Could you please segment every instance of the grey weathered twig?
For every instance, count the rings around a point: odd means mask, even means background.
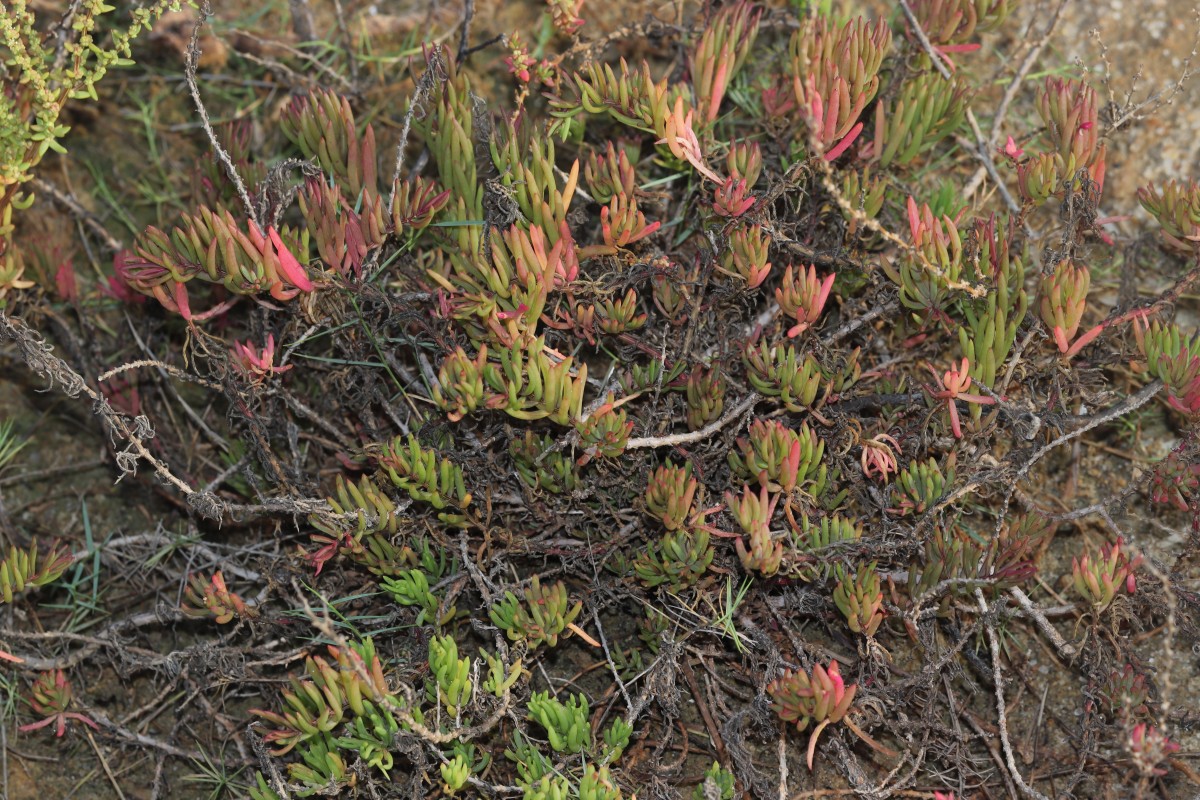
[[[185,79],[204,130],[215,155],[233,184],[247,214],[253,222],[261,227],[261,221],[258,217],[246,187],[231,158],[218,139],[213,128],[199,91],[196,79],[198,64],[200,30],[211,14],[211,5],[209,0],[204,0],[199,8],[198,17],[192,31],[185,58]]]
[[[981,589],[976,589],[975,594],[981,613],[985,617],[984,622],[986,633],[989,641],[998,718],[998,728],[1007,768],[1012,779],[1026,796],[1039,800],[1050,800],[1027,783],[1026,783],[1016,764],[1009,735],[1007,721],[1007,709],[1001,673],[999,640],[993,624],[986,618],[990,610]]]
[[[1051,642],[1064,658],[1071,658],[1078,652],[1074,646],[1066,642],[1058,632],[1050,623],[1042,611],[1034,605],[1031,599],[1018,587],[1014,587],[1010,590],[1010,594],[1033,620],[1039,629]]]
[[[704,440],[714,435],[736,418],[740,417],[752,408],[762,397],[756,393],[752,393],[736,407],[717,420],[701,429],[692,432],[653,437],[644,437],[630,440],[626,446],[626,450],[682,445]]]
[[[416,82],[414,93],[410,99],[403,121],[400,137],[397,145],[392,177],[392,185],[387,208],[393,208],[403,168],[405,150],[407,146],[412,122],[417,108],[424,104],[434,84],[445,80],[445,67],[442,57],[441,44],[435,44],[429,51],[426,70]]]

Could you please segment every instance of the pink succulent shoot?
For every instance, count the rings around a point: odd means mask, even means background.
[[[939,221],[928,204],[918,205],[913,197],[909,195],[906,206],[913,246],[924,249],[928,245],[948,246],[962,216],[962,210],[954,219],[944,214]]]
[[[747,278],[747,289],[757,289],[769,274],[771,269],[771,264],[767,263],[761,267],[751,266],[751,273]]]
[[[1160,729],[1148,726],[1144,723],[1138,723],[1130,732],[1127,746],[1134,762],[1143,775],[1160,777],[1166,774],[1168,770],[1161,766],[1172,754],[1180,749],[1180,745],[1170,740]]]
[[[835,160],[848,150],[857,139],[863,129],[864,125],[861,121],[854,125],[844,138],[836,145],[825,153],[823,157],[825,161],[830,162]]]
[[[59,264],[55,276],[55,283],[59,296],[65,300],[72,303],[78,300],[78,285],[72,259],[66,258]]]
[[[824,671],[828,681],[832,686],[832,691],[827,692],[823,698],[817,710],[821,711],[820,705],[830,709],[812,732],[807,746],[807,766],[812,772],[816,745],[819,737],[824,728],[836,721],[843,719],[848,711],[857,687],[853,685],[848,691],[840,674],[838,661],[832,661],[828,669]],[[814,669],[814,677],[818,675],[821,668],[818,664]]]
[[[511,311],[498,311],[496,315],[498,319],[503,320],[518,318],[529,310],[528,305],[522,302],[518,306],[517,308]]]
[[[321,536],[321,540],[326,542],[322,547],[310,554],[303,554],[310,565],[315,568],[314,576],[319,576],[325,565],[329,561],[336,555],[339,547],[353,547],[354,541],[351,532],[344,532],[337,539],[329,540]]]
[[[901,449],[895,438],[887,434],[880,434],[862,443],[862,452],[860,460],[864,476],[869,478],[876,474],[881,482],[887,483],[890,475],[898,472],[898,464],[896,455]]]
[[[134,275],[132,271],[136,263],[136,258],[129,250],[123,250],[116,254],[113,261],[114,275],[107,278],[107,287],[101,290],[122,302],[131,303],[144,303],[146,298],[143,294],[133,288]],[[166,271],[159,268],[160,273]]]
[[[1018,147],[1012,136],[1008,136],[1005,145],[999,151],[1005,158],[1014,163],[1022,157],[1025,151]]]
[[[55,669],[40,674],[32,688],[31,706],[39,714],[45,715],[42,720],[19,727],[19,731],[26,732],[43,728],[53,723],[55,727],[55,735],[61,737],[65,734],[67,720],[72,719],[84,723],[95,730],[99,730],[97,723],[81,713],[67,711],[72,699],[72,690],[63,670]]]
[[[1135,572],[1143,562],[1143,558],[1139,553],[1131,559],[1123,549],[1123,539],[1118,537],[1114,544],[1103,544],[1098,560],[1087,553],[1072,559],[1072,572],[1074,586],[1077,592],[1095,608],[1100,609],[1108,606],[1114,599],[1122,585],[1130,595],[1136,593],[1136,581]]]
[[[714,210],[718,215],[736,218],[742,216],[753,206],[755,199],[749,192],[746,181],[730,177],[719,187],[714,192]]]
[[[1119,537],[1111,547],[1102,547],[1102,554],[1108,564],[1115,566],[1120,565],[1128,571],[1124,581],[1126,589],[1130,594],[1134,594],[1136,590],[1135,570],[1141,566],[1144,560],[1143,555],[1137,554],[1131,559],[1121,550],[1124,543],[1123,538]]]
[[[231,358],[240,371],[255,383],[260,382],[275,374],[281,373],[291,369],[293,365],[289,365],[280,367],[274,366],[275,344],[273,334],[269,334],[264,348],[259,353],[248,340],[244,343],[236,342],[230,352]]]
[[[1104,331],[1106,326],[1103,324],[1097,324],[1078,338],[1074,343],[1067,346],[1067,340],[1061,328],[1055,326],[1053,333],[1056,343],[1060,348],[1063,353],[1065,359],[1069,360],[1091,342]]]
[[[665,136],[655,143],[660,144],[665,143],[676,158],[686,160],[702,175],[717,184],[724,184],[725,180],[709,168],[704,161],[702,149],[692,125],[694,111],[689,109],[684,113],[683,97],[677,97],[673,111],[665,120]]]
[[[274,227],[269,227],[268,236],[279,258],[279,266],[284,278],[299,290],[306,292],[314,291],[314,286],[296,257],[283,243],[278,232]]]
[[[762,89],[762,102],[764,111],[767,117],[774,119],[780,119],[789,115],[796,106],[794,92],[788,87],[780,85],[774,87],[770,87]]]
[[[166,309],[180,314],[185,321],[191,322],[193,318],[190,308],[187,290],[185,283],[170,281],[166,284],[156,284],[149,287],[149,292]]]
[[[776,291],[776,299],[782,309],[796,320],[796,324],[788,330],[787,337],[794,338],[805,332],[817,322],[829,297],[836,275],[831,273],[823,278],[818,278],[814,265],[810,265],[807,270],[800,266],[793,279],[793,269],[790,265],[785,272],[783,283]]]
[[[923,229],[918,207],[914,198],[910,195],[907,199],[906,206],[907,215],[910,226],[910,233],[914,243],[919,242],[919,235],[922,229]]]
[[[614,194],[608,205],[601,208],[600,215],[602,233],[605,244],[608,248],[620,248],[647,237],[659,229],[661,222],[647,223],[643,213],[636,207],[636,201],[628,198],[623,194]]]
[[[838,662],[832,661],[826,673],[834,686],[833,703],[835,707],[842,702],[846,692],[844,680],[840,675]]]
[[[993,398],[967,392],[973,383],[969,373],[969,360],[964,357],[957,368],[952,367],[939,377],[932,366],[928,365],[939,385],[938,389],[927,388],[933,398],[946,401],[951,419],[951,427],[955,438],[962,438],[961,424],[956,405],[957,400],[985,405],[996,403]]]
[[[837,103],[831,104],[830,108],[826,109],[821,96],[811,84],[814,79],[810,77],[810,88],[809,92],[812,97],[809,112],[814,125],[818,128],[817,135],[820,139],[826,142],[831,142],[837,135],[836,127],[838,112]],[[824,153],[823,157],[825,161],[830,162],[842,155],[855,141],[863,129],[863,122],[857,122],[838,143]]]
[[[809,75],[803,82],[799,76],[794,78],[794,94],[799,98],[809,98],[807,112],[814,136],[822,148],[829,148],[822,154],[825,161],[832,162],[844,153],[856,140],[863,129],[863,122],[858,122],[848,129],[837,143],[832,144],[839,134],[838,122],[840,107],[840,97],[835,89],[828,107],[817,88],[815,75]]]
[[[939,45],[936,49],[941,53],[956,53],[973,52],[981,48],[981,43],[964,43],[958,44]]]
[[[579,261],[575,243],[568,225],[565,220],[560,224],[558,241],[551,250],[549,258],[555,267],[555,273],[554,284],[556,289],[562,289],[577,279],[579,270]],[[530,230],[536,230],[540,232],[540,228],[536,226]],[[656,224],[653,229],[658,229]]]
[[[1181,413],[1190,415],[1200,413],[1200,377],[1194,378],[1180,397],[1173,392],[1168,392],[1168,404],[1173,408]]]

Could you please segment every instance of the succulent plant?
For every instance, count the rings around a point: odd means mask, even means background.
[[[844,545],[858,542],[863,536],[862,525],[837,514],[814,521],[806,516],[802,517],[798,527],[793,519],[789,519],[793,547],[801,557],[797,558],[789,571],[801,579],[808,582],[830,578],[835,574],[840,556],[849,555],[840,551],[849,550]]]
[[[904,166],[910,163],[921,153],[936,145],[939,140],[953,133],[961,124],[965,116],[967,91],[955,80],[945,80],[936,71],[919,73],[904,82],[898,94],[888,103],[876,103],[875,134],[872,154],[881,167]]]
[[[72,563],[74,557],[68,552],[60,549],[57,545],[53,545],[45,556],[39,555],[36,539],[30,543],[27,549],[19,549],[15,546],[10,546],[8,555],[0,561],[0,598],[5,603],[12,603],[14,596],[32,588],[44,586],[58,579]]]
[[[247,231],[230,211],[221,207],[215,210],[202,206],[193,214],[185,214],[169,234],[155,227],[148,228],[137,237],[132,250],[120,254],[116,267],[118,278],[125,286],[158,300],[167,310],[178,313],[186,320],[202,320],[228,309],[228,301],[200,313],[193,313],[187,285],[192,280],[218,285],[233,295],[255,295],[266,292],[279,301],[290,300],[300,294],[314,291],[315,286],[303,264],[308,258],[296,231],[269,227],[265,232],[252,220],[246,222]]]
[[[793,345],[782,346],[763,343],[758,345],[748,345],[742,356],[749,381],[756,391],[768,397],[778,398],[789,411],[798,412],[814,406],[823,378],[820,363],[810,354],[804,355],[802,361],[800,354]]]
[[[228,590],[222,572],[218,570],[207,581],[196,575],[189,576],[189,581],[184,590],[184,603],[180,610],[189,617],[200,618],[212,617],[219,624],[226,624],[236,618],[250,619],[257,616],[257,611],[248,605],[236,594]]]
[[[969,42],[976,34],[995,29],[1005,20],[1015,5],[1009,0],[919,0],[911,5],[914,16],[940,55],[945,58],[947,53],[968,52],[978,49],[979,44]]]
[[[742,277],[748,289],[757,289],[769,275],[772,266],[768,259],[770,242],[769,236],[764,232],[761,225],[737,228],[730,234],[729,249],[723,258],[723,268],[725,272]]]
[[[515,463],[518,475],[526,485],[555,494],[573,491],[577,487],[579,479],[578,469],[575,460],[568,455],[555,449],[555,438],[549,434],[538,438],[531,430],[526,430],[522,439],[513,439],[510,443],[509,452]]]
[[[1102,545],[1098,559],[1088,552],[1072,559],[1073,585],[1078,595],[1095,610],[1099,611],[1110,605],[1122,587],[1131,595],[1136,592],[1135,572],[1142,562],[1142,556],[1138,555],[1131,559],[1123,549],[1123,540],[1119,537],[1114,543]]]
[[[952,367],[939,376],[932,366],[928,367],[937,381],[937,387],[927,389],[933,399],[945,401],[949,415],[952,432],[956,438],[962,438],[963,435],[956,402],[962,401],[979,405],[990,405],[996,402],[995,398],[965,391],[970,388],[973,380],[970,375],[970,362],[964,357],[958,367]]]
[[[99,730],[97,723],[89,717],[79,712],[67,710],[72,706],[73,692],[64,670],[56,668],[39,673],[31,689],[30,705],[36,713],[44,717],[39,721],[20,726],[18,731],[25,732],[39,729],[53,724],[56,737],[61,737],[65,735],[68,720],[72,720],[83,723],[94,730]]]
[[[1160,777],[1167,774],[1168,769],[1162,766],[1172,754],[1180,750],[1181,745],[1170,740],[1162,729],[1150,726],[1143,721],[1134,725],[1129,733],[1127,749],[1131,756],[1134,764],[1145,777]]]
[[[697,16],[633,24],[617,33],[638,62],[605,59],[612,37],[583,34],[583,0],[546,0],[540,26],[508,34],[491,52],[467,10],[457,51],[431,44],[403,76],[366,29],[347,19],[372,55],[313,45],[271,52],[270,71],[316,67],[321,85],[284,101],[273,128],[263,82],[250,80],[233,95],[188,87],[230,124],[202,125],[214,153],[153,194],[171,200],[114,260],[115,275],[96,295],[79,258],[17,226],[34,165],[66,131],[40,93],[90,92],[90,83],[68,86],[55,62],[82,58],[100,0],[81,0],[66,23],[46,26],[22,6],[0,9],[0,201],[0,305],[0,334],[34,371],[94,400],[123,475],[145,461],[169,493],[212,520],[275,526],[304,516],[297,591],[321,601],[314,614],[287,607],[301,594],[257,592],[250,567],[187,576],[180,615],[227,625],[188,624],[189,632],[246,640],[262,682],[283,680],[283,692],[250,713],[269,749],[248,789],[254,800],[383,794],[398,779],[453,798],[495,792],[537,800],[614,800],[646,790],[626,768],[677,722],[670,682],[698,663],[720,676],[766,636],[794,668],[746,684],[806,734],[810,770],[823,729],[838,723],[885,757],[856,756],[871,786],[902,759],[857,727],[864,718],[903,739],[895,719],[934,725],[942,712],[879,659],[951,674],[991,643],[997,697],[971,707],[985,730],[1030,699],[1008,695],[1014,637],[1040,634],[1089,669],[1082,719],[1092,760],[1125,756],[1108,793],[1170,793],[1174,730],[1155,729],[1145,650],[1171,631],[1125,636],[1152,593],[1134,593],[1140,561],[1122,541],[1080,550],[1070,579],[1094,636],[1063,644],[1034,588],[1058,521],[1028,487],[1061,490],[1053,466],[1061,446],[1157,430],[1154,415],[1200,416],[1200,337],[1158,315],[1188,295],[1195,273],[1087,328],[1091,281],[1110,267],[1123,210],[1103,194],[1107,142],[1141,112],[1132,104],[1100,110],[1094,89],[1045,63],[1042,78],[988,87],[998,72],[980,37],[1013,16],[1014,0],[911,0],[892,18],[790,12],[747,0],[703,4]],[[102,559],[71,570],[68,548],[27,546],[0,560],[0,601],[14,603],[17,630],[45,615],[22,595],[36,587],[74,596]],[[969,737],[904,771],[909,787],[1047,792],[1046,771],[963,777],[962,766],[987,755],[988,741]],[[1192,181],[1146,186],[1138,198],[1162,228],[1166,266],[1198,252],[1200,191]],[[1200,491],[1194,431],[1182,427],[1178,445],[1143,478],[1155,514],[1195,513]],[[684,758],[681,782],[706,800],[767,792],[752,772]],[[33,728],[89,724],[62,671],[35,680]],[[716,681],[697,702],[707,727],[745,738],[733,688]],[[1132,396],[1100,347],[1082,350],[1133,324],[1132,375],[1154,383]],[[111,334],[115,300],[125,305],[148,361],[129,361]],[[61,362],[21,319],[53,323],[60,344],[91,336]],[[860,685],[847,684],[827,653],[858,647]],[[567,695],[562,671],[581,659],[599,668]],[[820,623],[783,631],[787,612]],[[81,219],[102,246],[104,219]],[[505,64],[481,83],[482,58]],[[680,54],[672,68],[650,51]],[[165,550],[155,569],[182,562]],[[951,680],[949,711],[963,705]]]
[[[833,602],[845,617],[851,631],[873,637],[884,617],[882,609],[883,597],[875,564],[873,563],[852,575],[839,566],[836,573],[838,581],[833,593]]]
[[[443,790],[447,795],[452,796],[465,787],[472,771],[464,756],[460,754],[442,764],[438,769],[443,782]]]
[[[1037,109],[1046,127],[1045,137],[1051,151],[1055,153],[1059,176],[1073,182],[1076,170],[1093,167],[1104,160],[1104,147],[1099,141],[1099,126],[1097,99],[1094,90],[1084,82],[1047,77],[1040,90],[1037,99]],[[1103,182],[1102,171],[1099,176],[1093,175],[1094,181]]]
[[[383,577],[380,582],[381,587],[396,602],[405,607],[416,606],[420,610],[414,623],[419,625],[427,621],[442,623],[445,619],[439,615],[440,600],[431,589],[425,572],[419,569],[403,570],[397,577]],[[453,616],[453,608],[447,612],[447,616]]]
[[[550,696],[548,692],[536,692],[531,695],[528,706],[530,718],[539,723],[546,731],[551,746],[556,753],[578,754],[591,747],[592,738],[589,720],[589,709],[587,701],[582,695],[573,695],[564,703]]]
[[[609,139],[604,153],[600,154],[594,149],[589,152],[583,167],[584,179],[594,200],[602,205],[606,205],[617,195],[633,199],[635,190],[636,174],[627,149],[624,145],[618,147]]]
[[[731,142],[726,159],[726,166],[731,178],[740,181],[745,181],[747,188],[752,189],[758,181],[763,169],[761,146],[756,142],[752,141]]]
[[[875,97],[879,87],[879,69],[890,46],[891,32],[881,19],[872,24],[861,17],[850,20],[839,28],[824,15],[814,15],[790,38],[788,51],[791,81],[796,106],[807,121],[811,136],[821,149],[826,160],[833,160],[846,151],[856,140],[863,127],[860,117],[865,108]]]
[[[427,683],[426,694],[429,700],[445,708],[448,715],[457,718],[465,706],[471,701],[474,685],[471,678],[472,662],[470,658],[458,659],[458,650],[456,641],[451,636],[436,636],[430,639],[428,663],[431,677]]]
[[[732,800],[736,786],[736,778],[732,772],[723,768],[719,762],[715,762],[705,773],[704,782],[693,789],[692,800]]]
[[[727,382],[719,367],[707,368],[697,367],[692,370],[687,380],[686,389],[687,404],[686,421],[690,429],[697,430],[718,419],[723,412]]]
[[[827,469],[821,464],[825,444],[806,422],[797,429],[793,429],[778,421],[755,420],[749,427],[748,436],[737,440],[737,450],[730,449],[727,458],[733,473],[741,479],[757,478],[761,486],[773,491],[791,492],[813,481],[819,487],[825,483]]]
[[[682,529],[666,532],[657,544],[652,544],[634,563],[634,572],[645,585],[651,588],[666,584],[672,592],[678,592],[695,584],[702,578],[713,561],[715,550],[711,545],[709,532],[700,526],[692,530]]]
[[[1096,327],[1076,343],[1072,344],[1086,308],[1088,290],[1090,285],[1090,272],[1085,264],[1077,264],[1069,260],[1062,260],[1055,267],[1053,273],[1042,279],[1040,309],[1042,319],[1052,332],[1055,343],[1063,354],[1073,354],[1100,332]]]
[[[298,197],[300,207],[321,260],[345,277],[361,278],[363,265],[371,251],[379,247],[389,233],[383,199],[372,191],[364,192],[360,202],[347,202],[338,186],[327,184],[321,178],[309,177]]]
[[[773,537],[771,530],[771,521],[780,495],[769,495],[766,486],[761,486],[757,494],[746,484],[740,496],[731,492],[726,494],[726,501],[730,511],[749,540],[749,545],[740,537],[735,540],[735,547],[743,566],[749,571],[759,572],[766,577],[772,576],[780,570],[784,553],[784,544]]]
[[[581,465],[597,455],[609,458],[617,458],[625,451],[634,423],[628,420],[627,410],[615,408],[612,399],[575,425],[584,454],[577,462]]]
[[[285,755],[298,745],[333,731],[343,721],[345,706],[340,683],[327,663],[319,657],[310,657],[306,662],[307,681],[291,677],[291,690],[283,692],[284,709],[282,713],[254,708],[250,713],[277,727],[263,736],[263,740],[276,748],[271,752],[275,755]]]
[[[949,464],[945,476],[934,459],[930,458],[925,462],[914,462],[898,474],[895,486],[895,496],[898,501],[892,511],[901,514],[922,514],[944,495],[947,487],[954,484],[955,474],[953,458]]]
[[[1179,412],[1189,415],[1200,414],[1200,333],[1187,339],[1176,324],[1163,325],[1156,321],[1148,325],[1138,320],[1134,326],[1139,348],[1146,359],[1149,370],[1166,385],[1168,397],[1168,403]]]
[[[840,675],[838,662],[832,661],[827,669],[819,664],[814,665],[811,672],[789,670],[768,685],[767,690],[773,701],[773,708],[785,722],[794,723],[799,731],[804,731],[810,723],[817,723],[810,737],[807,752],[808,765],[811,771],[817,741],[820,734],[827,725],[840,722],[850,710],[857,687],[853,685],[847,686]]]
[[[638,208],[635,197],[623,194],[615,194],[606,206],[601,209],[600,220],[604,248],[594,247],[588,250],[589,255],[604,254],[613,254],[629,245],[649,237],[662,225],[659,221],[647,222],[643,212]]]
[[[993,388],[1001,369],[1011,353],[1019,324],[1026,314],[1029,300],[1023,287],[1025,271],[1022,258],[1010,255],[1007,236],[997,233],[995,217],[985,222],[977,222],[975,230],[980,244],[980,263],[985,266],[985,273],[995,285],[983,301],[963,302],[964,324],[957,329],[961,353],[968,360],[972,380]],[[973,419],[978,419],[982,407],[976,404],[970,407]]]
[[[301,787],[296,793],[299,797],[309,797],[332,787],[336,790],[351,782],[353,774],[346,761],[338,751],[338,746],[335,740],[327,734],[306,743],[300,750],[302,761],[288,764],[288,774],[291,781]]]
[[[1188,457],[1186,442],[1182,442],[1165,457],[1160,461],[1151,474],[1151,499],[1157,503],[1168,503],[1181,511],[1190,511],[1200,496],[1200,464],[1191,461]]]
[[[832,273],[819,280],[814,266],[810,265],[806,272],[803,267],[794,273],[794,267],[789,265],[785,271],[781,285],[776,291],[776,300],[785,315],[795,320],[796,324],[788,330],[787,334],[790,339],[799,335],[813,326],[819,318],[828,299],[835,277]]]
[[[648,317],[647,313],[637,313],[638,296],[635,290],[630,288],[620,300],[607,299],[601,305],[597,306],[597,324],[602,331],[611,335],[616,335],[636,330],[644,326]]]
[[[714,191],[713,211],[720,217],[736,218],[744,216],[752,207],[757,199],[751,194],[746,180],[729,177]]]
[[[1017,165],[1017,183],[1020,196],[1024,203],[1037,207],[1042,205],[1058,191],[1060,179],[1058,161],[1054,153],[1039,153]]]
[[[1124,669],[1111,671],[1099,692],[1099,697],[1103,702],[1109,719],[1135,719],[1147,717],[1150,713],[1147,704],[1150,698],[1145,675],[1136,671],[1133,665],[1125,664]]]
[[[668,531],[677,530],[685,526],[692,514],[693,503],[699,483],[692,475],[692,466],[690,462],[681,467],[675,466],[670,461],[656,468],[650,477],[644,495],[647,511],[661,522]]]
[[[1200,184],[1193,180],[1185,184],[1173,180],[1165,183],[1160,189],[1151,184],[1138,190],[1137,195],[1141,206],[1160,223],[1164,239],[1182,251],[1194,251],[1200,236]]]
[[[298,96],[285,108],[280,120],[280,127],[285,136],[299,148],[305,158],[316,160],[323,170],[334,176],[338,186],[356,201],[365,192],[378,192],[376,147],[373,126],[367,124],[360,136],[353,112],[347,99],[330,90],[319,89],[305,96]]]
[[[520,598],[511,591],[506,592],[504,598],[493,605],[489,612],[492,622],[507,634],[511,641],[525,640],[531,648],[544,644],[554,648],[560,636],[566,635],[583,608],[581,603],[570,606],[565,585],[560,581],[550,586],[543,586],[536,574]]]
[[[726,6],[716,13],[704,29],[692,52],[691,65],[693,88],[702,121],[710,127],[717,118],[724,95],[753,49],[759,22],[763,12],[747,0],[740,1]]]
[[[922,559],[912,564],[909,570],[908,592],[914,603],[922,601],[941,587],[949,594],[967,593],[980,584],[976,582],[976,571],[984,556],[986,546],[960,525],[943,525],[926,540]]]
[[[393,739],[399,731],[399,725],[389,711],[378,707],[369,700],[362,700],[363,710],[347,723],[347,729],[344,735],[333,740],[340,749],[354,751],[365,764],[380,771],[386,779],[395,761],[390,749]]]
[[[612,778],[609,767],[603,766],[598,768],[591,764],[587,764],[584,769],[584,773],[579,782],[579,800],[622,800],[623,794]]]
[[[415,500],[428,503],[440,512],[438,517],[451,526],[464,524],[465,517],[453,509],[467,509],[473,497],[466,491],[461,467],[444,458],[439,460],[435,451],[422,447],[415,436],[410,434],[407,438],[397,437],[391,442],[383,445],[379,460],[380,465],[396,487],[403,489]]]

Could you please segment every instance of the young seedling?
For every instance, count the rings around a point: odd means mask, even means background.
[[[952,432],[956,438],[962,438],[962,429],[956,403],[960,400],[981,405],[990,405],[996,402],[994,398],[968,392],[973,380],[970,376],[970,365],[968,359],[963,358],[959,367],[952,367],[940,376],[931,365],[926,365],[938,383],[937,388],[925,387],[933,399],[945,401],[949,412]]]
[[[65,735],[68,720],[74,720],[85,724],[95,730],[99,730],[97,723],[87,716],[78,712],[68,711],[72,701],[72,688],[62,669],[53,669],[39,674],[32,688],[30,703],[35,712],[43,716],[43,720],[18,727],[18,731],[25,732],[39,729],[54,724],[55,736],[60,737]]]

